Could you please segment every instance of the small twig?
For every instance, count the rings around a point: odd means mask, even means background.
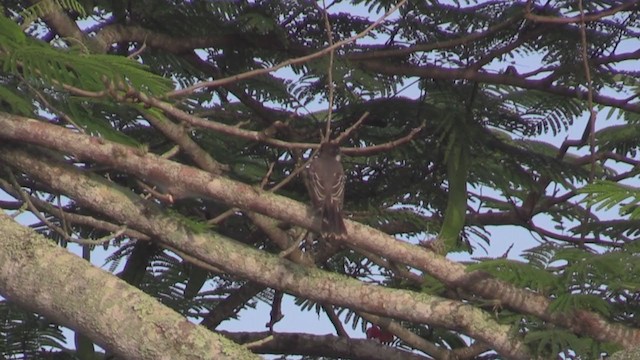
[[[273,171],[274,167],[276,163],[275,161],[271,162],[271,163],[267,172],[263,178],[260,185],[260,188],[263,189],[266,185]]]
[[[230,216],[236,213],[240,209],[236,208],[232,208],[227,210],[221,214],[207,221],[208,226],[209,225],[216,225],[218,224]]]
[[[33,87],[21,76],[20,77],[21,79],[33,93],[37,96],[40,101],[54,113],[58,115],[68,123],[75,127],[79,132],[85,133],[85,129],[76,124],[74,120],[69,116],[67,114],[53,106],[44,96],[42,93]]]
[[[328,98],[328,108],[325,133],[324,139],[325,137],[325,141],[329,141],[330,137],[332,117],[333,110],[334,94],[333,71],[334,55],[334,48],[329,53],[329,62],[327,72]],[[329,48],[333,48],[333,36],[330,22],[328,16],[325,0],[323,0],[323,7],[321,10],[323,13],[324,22]]]
[[[286,249],[280,252],[278,255],[281,258],[287,258],[288,256],[299,248],[299,242],[294,242],[293,244]]]
[[[59,82],[55,80],[51,80],[55,85],[59,85],[65,90],[72,94],[79,96],[90,98],[95,98],[97,99],[105,97],[109,94],[107,90],[95,91],[91,91],[83,89],[70,85]]]
[[[161,246],[166,249],[167,249],[176,254],[186,261],[191,264],[212,272],[218,274],[223,274],[226,272],[219,268],[185,253],[175,248],[164,243],[162,243]]]
[[[214,174],[220,174],[228,170],[228,166],[219,163],[212,158],[209,153],[204,150],[200,145],[191,138],[185,128],[184,124],[177,124],[165,117],[156,115],[149,111],[137,108],[138,112],[153,126],[166,137],[175,143],[179,148],[174,147],[166,154],[161,155],[164,158],[168,158],[174,155],[180,150],[187,156],[191,158],[197,166],[205,170]],[[138,94],[132,87],[128,87],[126,92],[136,95]]]
[[[609,241],[601,240],[598,238],[585,238],[587,237],[578,238],[574,235],[566,235],[555,233],[546,229],[542,227],[539,227],[533,224],[530,224],[527,226],[529,230],[534,232],[543,237],[547,238],[551,238],[556,240],[563,241],[568,243],[580,245],[589,244],[594,244],[602,246],[611,247],[615,248],[622,247],[625,243],[618,243],[613,241]]]
[[[581,53],[587,86],[587,100],[589,112],[589,117],[587,126],[583,135],[582,142],[588,141],[591,158],[591,163],[589,175],[589,182],[594,182],[596,167],[595,144],[595,133],[596,113],[593,107],[593,89],[587,50],[587,42],[585,17],[583,5],[583,1],[579,0],[578,3],[580,14]],[[585,235],[583,232],[581,236],[581,241],[585,240]],[[584,221],[588,223],[590,219],[586,215]],[[590,212],[591,205],[587,205],[587,212]]]
[[[8,172],[9,178],[13,186],[20,195],[30,211],[32,213],[44,224],[51,229],[63,237],[65,241],[79,244],[80,245],[100,245],[120,236],[124,234],[127,230],[126,226],[121,227],[116,233],[108,235],[102,238],[94,240],[77,239],[70,236],[64,229],[59,227],[48,220],[33,203],[30,196],[20,187],[13,173],[9,170]]]
[[[365,36],[371,31],[378,26],[387,18],[405,4],[409,0],[402,0],[377,20],[361,32],[351,37],[333,44],[333,45],[311,54],[304,56],[287,60],[280,63],[272,67],[253,70],[236,75],[221,79],[199,83],[183,89],[170,92],[165,95],[168,97],[174,97],[188,95],[201,88],[208,88],[221,86],[275,71],[286,66],[300,64],[323,56],[345,45],[353,42]]]
[[[357,61],[381,59],[386,59],[396,57],[403,57],[415,52],[427,53],[434,50],[449,49],[461,45],[469,44],[488,38],[492,35],[517,22],[522,20],[520,16],[512,16],[505,21],[489,27],[484,31],[476,32],[468,34],[466,31],[464,36],[459,37],[448,40],[437,41],[400,48],[396,48],[385,50],[377,50],[351,53],[346,56],[346,60],[353,60]]]
[[[267,191],[274,192],[278,190],[287,184],[299,174],[310,162],[317,151],[316,148],[309,158],[303,165],[298,167],[290,174],[286,178],[282,180],[272,188]],[[237,208],[231,208],[214,218],[207,221],[208,224],[213,225],[217,224],[235,213],[236,212],[241,210]],[[261,184],[261,189],[265,186]],[[272,169],[270,167],[269,171],[270,173]]]
[[[127,58],[132,59],[144,52],[146,49],[146,38],[141,47],[129,55],[128,54]]]
[[[405,136],[401,138],[396,139],[389,142],[377,145],[369,146],[362,148],[350,148],[342,149],[342,153],[349,156],[369,156],[374,155],[378,153],[385,152],[404,144],[412,140],[418,133],[424,129],[425,123],[420,126],[413,129],[410,133]]]
[[[90,246],[101,245],[108,242],[121,236],[127,232],[127,228],[126,226],[122,226],[118,231],[112,234],[110,234],[101,238],[93,240],[77,239],[73,239],[72,241],[80,245],[86,245]]]
[[[532,21],[542,23],[566,24],[577,23],[585,24],[583,23],[587,22],[595,21],[607,16],[613,15],[617,13],[631,8],[638,5],[636,2],[630,1],[622,4],[622,5],[598,12],[591,13],[585,15],[582,8],[582,3],[580,0],[579,4],[580,12],[580,16],[566,18],[562,17],[555,17],[536,15],[531,12],[530,5],[525,14],[525,18]]]
[[[131,89],[135,92],[135,96],[147,105],[155,107],[176,118],[198,128],[203,128],[252,141],[260,142],[266,144],[276,147],[290,149],[318,149],[319,145],[315,143],[309,143],[289,142],[268,137],[262,132],[246,130],[211,121],[206,120],[185,112],[170,104]],[[401,145],[413,139],[414,136],[424,128],[424,123],[419,127],[414,129],[406,136],[389,142],[364,148],[356,148],[342,149],[343,154],[350,155],[366,156],[384,152]],[[78,96],[84,96],[83,94],[88,93],[89,97],[100,97],[104,96],[103,92],[88,92],[81,89],[70,86],[64,85],[65,89]],[[342,140],[345,136],[339,136]]]
[[[122,226],[115,224],[86,215],[64,211],[62,206],[60,203],[60,198],[58,195],[58,208],[47,202],[34,197],[30,198],[36,207],[51,214],[55,214],[66,223],[78,224],[91,226],[91,227],[112,232],[117,232]],[[127,229],[125,233],[129,237],[144,241],[148,241],[151,239],[147,235],[132,229]],[[20,196],[18,191],[12,188],[13,186],[1,179],[0,180],[0,188],[15,198]],[[22,207],[27,208],[27,202],[21,201]],[[70,226],[67,224],[65,230]]]
[[[583,2],[580,0],[578,1],[581,23],[580,21],[581,51],[582,59],[587,85],[587,101],[590,114],[589,119],[588,126],[585,130],[582,140],[586,142],[588,139],[592,160],[590,175],[590,181],[592,181],[595,173],[595,131],[596,113],[593,108],[593,89],[587,49],[587,45],[586,26],[584,16]]]
[[[169,159],[173,157],[180,151],[180,146],[178,145],[176,145],[164,153],[160,155],[160,157],[165,159]]]
[[[270,335],[262,339],[252,342],[244,344],[243,345],[249,349],[250,349],[262,346],[262,345],[267,343],[271,341],[275,337],[272,335]]]
[[[64,230],[51,222],[43,215],[33,203],[30,198],[30,195],[25,192],[20,186],[17,181],[13,173],[10,169],[7,169],[7,174],[10,182],[16,191],[19,193],[30,212],[35,216],[43,223],[48,227],[57,233],[62,236],[65,241],[72,242],[74,241]]]
[[[158,108],[174,118],[192,126],[212,130],[224,134],[248,140],[262,143],[281,148],[294,149],[305,149],[317,147],[317,144],[309,143],[297,143],[280,140],[270,137],[263,131],[256,131],[246,130],[241,128],[203,119],[197,116],[188,113],[181,110],[175,106],[143,93],[136,91],[132,89],[135,96],[146,105]]]
[[[141,187],[152,197],[161,201],[166,202],[172,204],[174,203],[174,199],[172,194],[168,193],[168,194],[163,193],[155,189],[155,187],[150,186],[144,182],[138,179],[135,179],[135,182]]]
[[[345,330],[339,318],[335,313],[332,305],[327,304],[323,304],[322,309],[324,310],[335,329],[338,336],[341,337],[345,338],[349,338],[348,334]]]
[[[406,344],[431,356],[436,359],[456,359],[450,356],[451,351],[435,345],[435,344],[419,336],[403,326],[402,324],[396,321],[366,312],[359,311],[357,314],[367,321],[378,326],[391,333],[395,336],[400,339]]]
[[[340,134],[334,141],[339,144],[340,143],[349,137],[353,131],[355,131],[370,114],[370,112],[366,111],[356,122]]]
[[[318,148],[315,148],[312,153],[306,161],[300,166],[299,166],[290,173],[286,178],[282,180],[276,185],[270,189],[269,190],[270,192],[274,192],[278,190],[287,184],[301,172],[303,171],[312,160],[315,155],[318,151]]]
[[[70,228],[66,219],[66,215],[64,211],[62,211],[63,206],[62,205],[61,200],[61,196],[56,196],[56,199],[58,207],[56,208],[60,211],[58,211],[58,215],[62,222],[63,229],[65,233],[69,233],[70,232]]]

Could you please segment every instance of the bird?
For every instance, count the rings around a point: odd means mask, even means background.
[[[308,189],[313,209],[322,217],[321,230],[322,237],[337,238],[342,238],[346,236],[347,232],[342,215],[346,177],[341,162],[341,156],[339,144],[328,141],[321,143],[319,151],[317,155],[310,163],[307,169]]]

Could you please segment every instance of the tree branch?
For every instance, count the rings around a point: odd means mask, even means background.
[[[263,191],[252,187],[163,159],[151,154],[140,154],[139,150],[80,134],[52,125],[11,115],[0,114],[0,138],[25,142],[44,146],[115,167],[138,176],[153,178],[162,183],[177,184],[197,196],[212,198],[232,206],[265,214],[316,231],[320,230],[306,207],[290,199]],[[503,304],[518,311],[538,316],[543,319],[566,327],[579,334],[585,334],[602,341],[611,341],[628,347],[640,342],[640,330],[631,329],[619,324],[611,324],[595,313],[584,312],[590,316],[589,326],[584,322],[576,322],[575,317],[548,310],[550,303],[546,297],[528,290],[517,288],[478,271],[467,272],[465,267],[413,245],[392,238],[376,230],[349,220],[345,220],[349,236],[347,240],[350,245],[367,250],[399,263],[403,263],[427,272],[450,287],[460,287],[481,297],[498,300]],[[140,213],[149,211],[143,207],[134,214],[118,214],[115,209],[109,215],[128,225],[137,218],[139,223],[133,227],[168,241],[167,235],[172,234],[173,229],[162,230],[155,225],[151,225],[146,217],[140,218]],[[123,199],[105,200],[96,211],[107,211],[113,206],[120,211],[124,210]],[[83,194],[90,202],[86,206],[97,207],[94,199],[104,194]],[[212,255],[227,254],[234,249],[212,249]],[[43,182],[53,186],[61,186],[57,176]],[[199,254],[203,248],[180,249],[191,254]],[[234,261],[226,257],[220,261],[242,264],[247,260],[241,259]],[[280,276],[273,274],[263,282],[269,284]],[[72,180],[68,185],[71,189],[63,188],[58,191],[68,192],[75,187]],[[353,301],[361,296],[355,294],[344,301]],[[496,340],[482,340],[488,344],[495,345]],[[201,244],[216,246],[203,239]],[[28,172],[34,166],[27,166],[23,171]],[[314,292],[318,295],[317,289],[310,290],[308,297]],[[174,246],[181,243],[180,239],[175,239]],[[408,314],[402,313],[397,317],[404,318]],[[197,242],[189,242],[190,247]],[[234,269],[235,274],[242,269]],[[131,204],[134,209],[140,206]],[[285,284],[273,284],[277,287]],[[267,273],[260,273],[261,278]],[[336,293],[343,291],[336,289]]]
[[[507,326],[497,324],[490,315],[472,306],[424,294],[410,294],[404,291],[364,285],[355,280],[318,270],[293,264],[289,261],[265,253],[213,233],[194,233],[178,220],[165,214],[154,204],[131,195],[111,184],[86,176],[74,166],[54,162],[50,159],[38,159],[31,154],[4,146],[0,152],[0,160],[34,177],[39,181],[49,184],[56,190],[74,199],[83,206],[105,214],[137,230],[148,233],[163,243],[175,248],[221,269],[226,272],[307,298],[414,322],[425,323],[459,330],[494,347],[500,354],[515,359],[528,359],[529,355],[523,344],[513,339]],[[117,155],[108,150],[109,157],[128,162],[137,162],[141,169],[147,168],[143,159],[151,156]],[[234,193],[244,191],[257,195],[257,189],[241,189],[241,184],[236,184],[220,178],[225,184],[224,193]],[[153,173],[157,174],[175,171],[165,167],[169,164],[155,163]],[[278,203],[288,205],[299,212],[301,207],[291,200],[281,199]],[[275,195],[261,196],[271,198],[269,208],[278,208]],[[173,174],[183,178],[190,178],[192,174],[181,172]],[[351,223],[349,234],[360,232]],[[214,179],[207,187],[212,189],[217,188]],[[304,221],[310,226],[311,219],[304,215]],[[265,212],[259,205],[254,211]],[[93,144],[94,149],[105,145]],[[156,161],[168,161],[156,157]],[[283,209],[274,211],[279,214]]]
[[[372,340],[352,339],[330,335],[318,335],[294,333],[282,333],[254,332],[234,333],[221,330],[220,334],[234,341],[242,344],[254,342],[272,335],[270,340],[252,348],[255,352],[266,354],[290,353],[315,357],[319,356],[360,360],[385,360],[389,359],[424,360],[428,358],[402,350],[382,345]]]
[[[546,79],[538,80],[533,80],[527,79],[522,76],[516,76],[509,74],[495,74],[484,72],[475,71],[471,69],[457,68],[447,68],[439,66],[418,66],[405,64],[399,65],[386,62],[369,60],[360,62],[363,68],[372,71],[387,75],[406,76],[412,76],[436,79],[451,80],[464,79],[489,84],[510,85],[526,89],[538,90],[565,97],[587,100],[588,92],[582,89],[550,84]],[[640,104],[631,104],[623,99],[617,99],[595,93],[593,96],[593,102],[634,112],[640,112]]]
[[[256,359],[260,358],[241,347],[225,341],[219,336],[188,322],[183,316],[164,306],[148,295],[110,274],[69,253],[33,231],[21,226],[0,212],[0,228],[3,235],[0,239],[0,293],[14,303],[18,303],[55,321],[60,324],[79,331],[104,348],[112,351],[120,357],[130,359],[158,359],[162,358],[183,359],[236,359],[240,356]],[[73,278],[79,281],[68,281]]]

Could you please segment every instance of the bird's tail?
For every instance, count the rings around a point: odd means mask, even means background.
[[[346,236],[347,232],[345,224],[341,214],[337,207],[336,207],[330,204],[324,206],[321,230],[323,236],[333,237],[334,238],[341,238]]]

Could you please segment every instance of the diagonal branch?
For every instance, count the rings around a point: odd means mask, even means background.
[[[196,233],[178,219],[164,213],[159,206],[129,194],[123,189],[99,179],[87,176],[76,167],[35,156],[31,153],[2,146],[0,160],[32,176],[39,181],[49,184],[56,190],[76,200],[79,204],[114,218],[133,228],[150,234],[162,243],[175,248],[232,274],[320,302],[329,302],[334,304],[414,322],[430,324],[458,330],[472,337],[489,344],[506,357],[514,359],[529,359],[528,351],[522,343],[512,338],[509,327],[497,324],[489,314],[472,306],[430,295],[366,285],[355,280],[316,269],[300,266],[278,257],[249,247],[214,233]],[[118,155],[111,152],[109,157],[126,161],[137,162],[149,170],[142,157],[132,157],[122,153]],[[166,163],[156,163],[154,173],[171,172]],[[233,193],[240,189],[236,186],[227,187],[224,191]],[[300,206],[289,200],[290,204],[299,210]],[[189,177],[186,173],[175,175]],[[256,190],[244,189],[256,194]],[[156,157],[161,162],[167,161]]]
[[[12,115],[0,114],[0,138],[40,145],[82,158],[117,167],[123,171],[145,178],[154,178],[160,182],[179,185],[197,196],[214,199],[235,207],[260,213],[319,232],[318,226],[308,214],[309,209],[296,201],[280,196],[193,168],[172,162],[152,154],[142,154],[136,149],[80,134],[49,124]],[[425,271],[450,287],[460,287],[483,298],[499,300],[503,305],[518,311],[533,315],[570,329],[575,333],[587,335],[601,341],[609,341],[625,346],[632,346],[640,343],[640,330],[632,329],[622,325],[609,323],[597,313],[583,311],[580,321],[567,314],[549,311],[550,302],[546,296],[500,281],[483,272],[467,272],[465,266],[436,255],[420,247],[397,240],[367,226],[346,220],[349,244],[372,252],[391,260]],[[152,235],[160,231],[158,238],[180,242],[178,239],[166,238],[176,230],[156,228],[147,217],[139,217],[149,212],[146,208],[130,204],[138,213],[125,215],[115,212],[109,215],[125,224],[136,219],[140,223],[132,227]],[[97,211],[114,206],[121,211],[131,199],[106,199],[102,193],[77,195],[93,199],[102,197],[104,202]],[[193,254],[199,254],[202,248],[193,244],[215,246],[205,239],[195,240],[188,244],[194,248],[180,250]],[[59,176],[50,173],[46,183],[52,186],[61,186]],[[271,283],[285,274],[273,274],[265,280],[266,285]],[[227,254],[231,249],[212,248],[213,254]],[[68,191],[80,185],[71,182],[60,191]],[[496,339],[482,341],[495,346]],[[237,259],[237,264],[244,264],[246,259]],[[26,166],[25,172],[29,173],[33,166]],[[95,207],[95,203],[91,202],[86,206]],[[408,314],[397,314],[403,319]],[[350,301],[360,296],[354,294]],[[337,294],[343,290],[336,289]],[[238,273],[238,269],[230,272]],[[0,156],[7,157],[0,152]]]

